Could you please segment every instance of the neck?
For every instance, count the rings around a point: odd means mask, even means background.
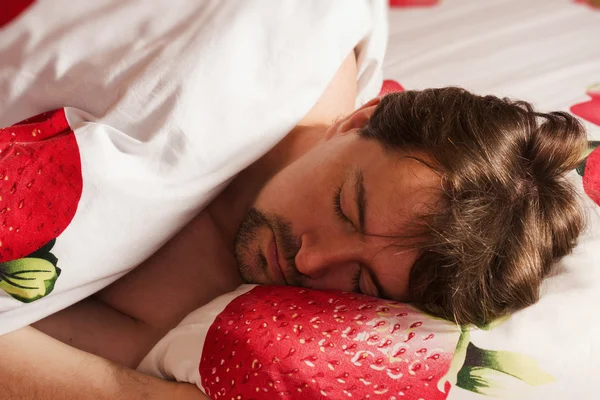
[[[288,135],[266,154],[236,176],[227,188],[209,205],[208,210],[215,223],[219,227],[224,238],[228,243],[232,243],[238,228],[251,205],[263,186],[274,176],[279,172],[312,149],[319,142],[324,139],[328,126],[323,125],[307,126],[298,125]]]

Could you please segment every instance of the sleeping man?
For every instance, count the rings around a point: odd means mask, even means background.
[[[180,233],[142,265],[100,293],[33,325],[0,338],[2,391],[21,399],[160,399],[203,398],[194,386],[149,378],[133,370],[153,345],[188,313],[244,282],[352,291],[412,303],[433,314],[461,323],[484,325],[501,316],[535,303],[540,285],[556,260],[572,251],[584,221],[571,186],[562,177],[579,162],[585,143],[584,131],[575,119],[564,113],[540,114],[527,103],[474,95],[458,88],[431,89],[393,94],[371,101],[353,111],[356,88],[356,60],[351,53],[313,109],[278,145],[246,170]]]

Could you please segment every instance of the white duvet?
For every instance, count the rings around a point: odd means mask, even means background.
[[[359,103],[376,95],[381,85],[381,65],[386,38],[383,2],[362,0],[204,1],[173,0],[133,1],[111,0],[86,1],[38,0],[0,30],[0,128],[53,109],[62,110],[77,141],[69,156],[80,154],[80,163],[69,161],[84,184],[63,209],[77,212],[53,231],[59,233],[50,251],[57,261],[47,254],[33,264],[49,267],[41,276],[38,268],[24,267],[10,258],[12,253],[36,239],[37,232],[65,216],[54,211],[62,200],[59,185],[75,185],[72,179],[54,186],[64,169],[57,168],[53,176],[41,175],[50,183],[36,192],[37,199],[55,196],[30,211],[42,222],[30,227],[19,211],[35,200],[26,190],[28,182],[18,180],[17,153],[2,152],[0,165],[9,177],[0,182],[0,197],[12,214],[2,213],[0,252],[6,262],[0,284],[0,335],[37,321],[100,290],[146,259],[196,214],[239,172],[276,144],[303,117],[316,102],[347,54],[360,44]],[[35,149],[25,170],[44,157],[63,160],[66,154],[35,142],[51,128],[37,124],[21,127],[17,135],[9,128],[0,132],[0,150],[9,148],[13,136],[21,149]],[[20,257],[31,258],[35,247],[21,251]],[[51,140],[63,140],[68,131]],[[30,235],[22,242],[18,235]]]

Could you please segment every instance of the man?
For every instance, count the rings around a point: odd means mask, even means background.
[[[243,172],[184,230],[140,267],[97,295],[25,329],[0,337],[0,350],[4,360],[0,365],[4,391],[23,399],[83,398],[203,398],[195,388],[147,377],[126,368],[134,368],[157,341],[191,311],[246,281],[264,284],[285,284],[351,291],[417,303],[426,310],[461,323],[485,324],[497,317],[536,302],[541,279],[549,272],[551,264],[571,250],[582,227],[582,216],[574,195],[562,176],[578,163],[584,144],[584,129],[571,117],[563,113],[536,114],[528,104],[477,96],[452,88],[403,93],[373,100],[354,112],[356,61],[351,53],[315,107],[281,143]]]

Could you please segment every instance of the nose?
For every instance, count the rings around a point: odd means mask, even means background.
[[[332,282],[338,280],[345,282],[349,281],[353,274],[357,269],[365,254],[365,244],[357,238],[350,235],[335,235],[321,236],[314,234],[306,234],[301,237],[301,247],[295,258],[296,267],[300,273],[314,280],[324,279],[326,276],[328,281]]]

